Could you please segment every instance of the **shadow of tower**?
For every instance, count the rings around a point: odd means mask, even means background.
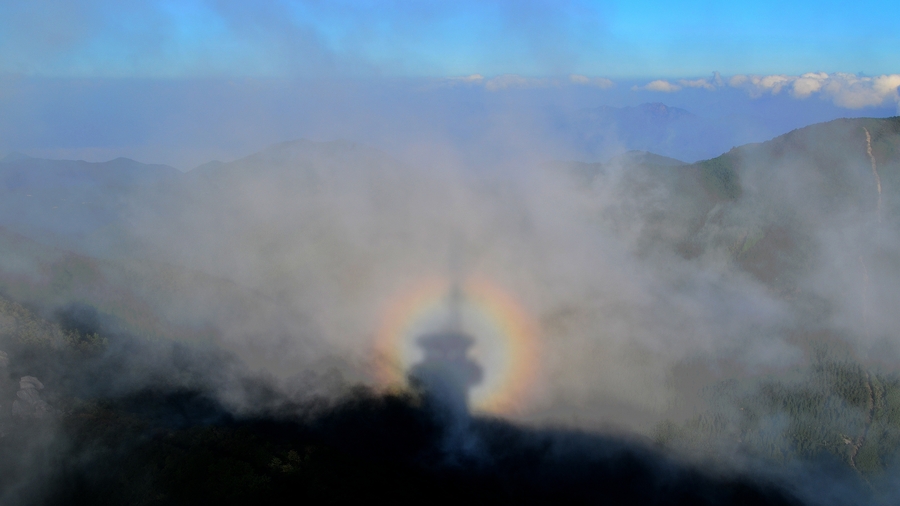
[[[409,372],[411,383],[422,389],[437,406],[446,410],[453,414],[468,414],[468,391],[482,380],[482,368],[468,356],[468,351],[474,343],[474,339],[462,331],[460,306],[461,302],[461,294],[458,287],[453,287],[449,298],[450,320],[443,330],[422,335],[416,341],[425,353],[423,361],[415,365]]]

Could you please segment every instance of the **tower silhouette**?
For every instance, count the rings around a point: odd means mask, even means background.
[[[461,312],[462,294],[458,286],[454,285],[448,297],[449,318],[443,330],[418,336],[417,342],[424,352],[424,359],[410,370],[411,383],[421,388],[437,405],[459,415],[468,412],[468,390],[478,384],[482,378],[482,368],[467,355],[475,340],[462,330],[462,316]]]

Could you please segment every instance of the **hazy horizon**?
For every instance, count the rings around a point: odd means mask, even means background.
[[[491,88],[490,83],[505,76],[473,82],[447,79],[306,80],[210,79],[197,80],[8,78],[0,102],[7,113],[0,120],[0,153],[19,152],[38,157],[103,161],[123,156],[147,163],[163,163],[186,171],[211,160],[232,161],[278,143],[303,138],[316,141],[345,140],[372,145],[399,157],[413,146],[443,143],[468,156],[489,158],[516,149],[506,134],[479,139],[516,122],[542,134],[549,158],[588,161],[606,161],[624,148],[609,131],[599,152],[572,145],[571,118],[600,107],[625,108],[654,102],[681,109],[733,133],[732,139],[691,140],[681,152],[667,152],[652,145],[634,147],[692,162],[716,156],[739,144],[765,141],[799,127],[843,117],[885,117],[897,115],[896,88],[873,91],[873,83],[844,83],[832,76],[834,91],[797,95],[802,83],[778,82],[777,87],[747,84],[734,87],[723,81],[716,86],[712,77],[700,79],[712,89],[680,85],[673,79],[674,92],[633,89],[649,81],[621,81],[597,86],[570,78],[511,80],[501,88]]]

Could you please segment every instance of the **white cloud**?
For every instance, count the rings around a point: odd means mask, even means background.
[[[828,74],[823,72],[818,73],[807,73],[802,75],[793,82],[792,94],[796,97],[801,98],[807,98],[812,94],[820,91],[824,83],[828,78]]]
[[[793,81],[793,78],[785,75],[771,75],[757,79],[752,77],[751,82],[759,89],[770,90],[774,94],[779,94],[783,87],[787,85]]]
[[[662,79],[652,81],[642,86],[633,86],[631,90],[642,90],[669,93],[677,92],[686,88],[704,89],[711,91],[727,86],[745,90],[753,98],[765,95],[776,95],[785,92],[798,99],[806,99],[813,96],[832,101],[837,106],[852,109],[896,104],[900,113],[900,95],[897,90],[900,85],[900,74],[883,75],[875,77],[859,76],[855,74],[842,73],[811,72],[796,76],[783,74],[761,75],[735,75],[725,79],[716,72],[711,78],[683,79],[674,82]],[[527,77],[515,74],[508,74],[487,78],[479,74],[447,78],[444,82],[453,85],[470,85],[483,86],[489,91],[500,91],[509,89],[544,88],[559,86],[563,83],[560,79]],[[581,86],[592,86],[602,89],[612,88],[616,83],[606,78],[572,74],[567,77],[571,84]]]
[[[776,94],[780,93],[784,86],[792,82],[797,78],[784,75],[771,75],[765,76],[749,75],[735,75],[729,81],[729,86],[746,89],[752,96],[757,97],[767,93]]]
[[[660,92],[664,92],[668,93],[677,91],[681,89],[681,86],[671,83],[665,80],[656,80],[651,82],[644,86],[640,87],[636,86],[631,89],[636,90],[644,90]]]
[[[730,78],[728,82],[730,86],[735,87],[740,87],[744,85],[749,79],[746,75],[735,75]]]
[[[757,76],[737,75],[730,78],[729,85],[733,87],[747,90],[751,96],[756,97],[766,94],[778,94],[784,89],[790,90],[791,95],[797,98],[805,99],[815,95],[832,100],[834,104],[844,108],[856,109],[895,103],[900,105],[900,96],[897,91],[900,86],[900,74],[896,74],[868,77],[845,73],[808,73],[798,76],[779,75]]]
[[[887,102],[892,102],[900,104],[900,95],[898,95],[898,87],[900,87],[900,74],[884,75],[876,77],[861,77],[851,74],[835,74],[823,85],[823,93],[831,96],[835,104],[839,106],[854,109],[881,105]]]
[[[685,79],[681,79],[674,83],[664,80],[656,80],[651,82],[644,86],[636,86],[631,89],[635,90],[643,90],[663,92],[673,92],[681,90],[683,88],[700,88],[712,91],[725,85],[721,76],[718,72],[714,72],[711,78]]]
[[[600,77],[593,77],[593,78],[582,75],[573,74],[569,76],[571,84],[594,86],[602,89],[606,89],[614,87],[615,83],[608,79]]]

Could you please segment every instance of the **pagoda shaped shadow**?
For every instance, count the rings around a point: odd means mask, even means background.
[[[456,415],[469,413],[469,390],[481,382],[483,375],[482,367],[467,355],[475,342],[474,338],[462,331],[461,316],[461,294],[458,288],[454,287],[449,298],[450,319],[446,327],[442,330],[421,335],[416,341],[424,353],[424,358],[409,371],[410,384],[422,390],[435,406]]]

